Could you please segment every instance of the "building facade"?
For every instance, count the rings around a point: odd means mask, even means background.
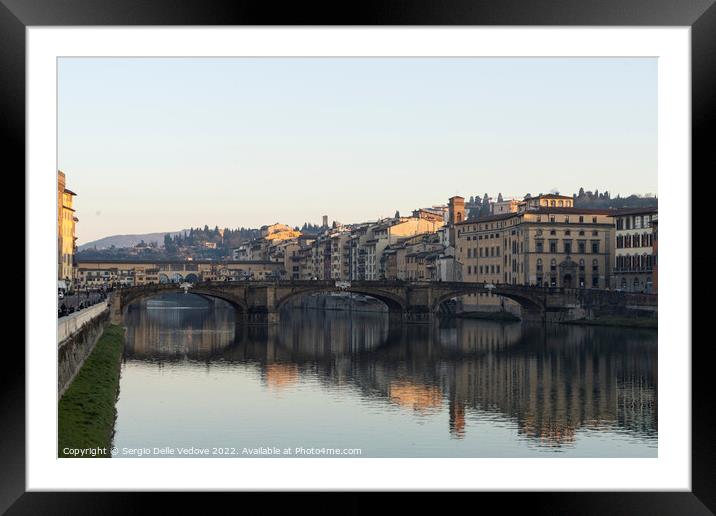
[[[57,219],[58,223],[57,227],[58,271],[58,281],[65,285],[65,288],[71,288],[75,277],[74,264],[74,257],[76,250],[76,236],[75,232],[78,219],[73,208],[73,198],[77,195],[66,187],[66,177],[63,171],[58,171],[57,206]]]
[[[609,210],[540,207],[527,209],[519,212],[482,218],[457,225],[457,243],[456,255],[463,266],[463,281],[572,288],[608,288],[611,280],[611,265],[613,228]]]
[[[456,224],[456,242],[455,255],[462,272],[462,281],[492,284],[530,285],[544,287],[583,288],[608,288],[611,283],[613,226],[609,210],[596,210],[567,207],[555,208],[544,205],[559,200],[550,195],[545,201],[534,197],[531,204],[523,204],[520,211],[485,217]],[[518,306],[512,301],[486,293],[466,296],[461,300],[464,310],[506,310],[515,312]]]
[[[175,282],[234,281],[279,279],[284,271],[284,262],[227,261],[223,262],[207,260],[174,261],[168,260],[154,261],[94,260],[80,260],[77,264],[77,284],[82,287],[96,288],[106,286],[134,286]]]
[[[656,220],[658,210],[654,208],[637,208],[617,211],[614,215],[615,238],[614,277],[613,288],[629,292],[650,293],[654,292],[654,227],[651,221]]]

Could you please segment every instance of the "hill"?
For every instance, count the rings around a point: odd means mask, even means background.
[[[133,247],[143,241],[147,243],[156,242],[159,246],[163,245],[166,232],[160,232],[156,233],[137,234],[125,235],[115,235],[109,236],[77,246],[79,251],[96,248],[97,250],[108,249],[113,246],[117,248],[126,248]],[[187,229],[179,231],[169,232],[172,237],[186,233]]]

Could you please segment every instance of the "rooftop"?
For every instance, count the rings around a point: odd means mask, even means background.
[[[653,214],[658,213],[658,207],[643,207],[639,208],[625,208],[621,209],[613,210],[611,216],[637,215],[638,214]]]

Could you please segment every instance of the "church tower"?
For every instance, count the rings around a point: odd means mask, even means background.
[[[456,239],[456,233],[455,224],[463,222],[465,219],[465,201],[463,197],[457,196],[449,198],[448,211],[449,239],[451,247],[455,247]]]

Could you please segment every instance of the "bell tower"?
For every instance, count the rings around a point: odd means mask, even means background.
[[[463,222],[465,218],[465,206],[464,198],[459,196],[454,196],[449,199],[449,224],[452,225]]]
[[[456,233],[455,224],[464,222],[465,218],[464,198],[459,196],[449,198],[448,211],[449,240],[451,246],[455,247],[456,239]]]

